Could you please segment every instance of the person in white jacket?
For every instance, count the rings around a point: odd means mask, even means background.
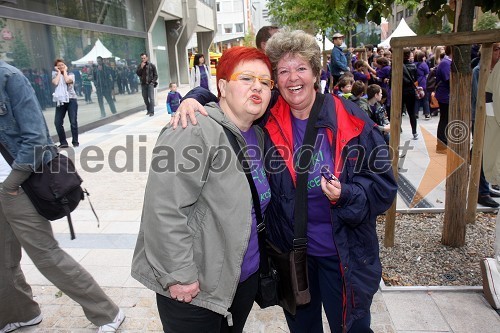
[[[211,75],[209,66],[205,65],[205,59],[203,54],[196,54],[194,57],[193,67],[191,68],[190,77],[190,87],[193,88],[200,86],[211,91],[212,91]]]
[[[486,180],[491,183],[496,184],[500,183],[500,154],[498,151],[498,141],[500,138],[500,42],[493,44],[493,50],[490,75],[489,75],[485,90],[486,94],[486,118],[483,157],[483,167]],[[500,309],[500,213],[497,213],[494,249],[494,257],[481,259],[480,264],[483,281],[483,291],[486,299],[494,309]]]

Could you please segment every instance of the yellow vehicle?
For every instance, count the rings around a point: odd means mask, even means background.
[[[215,76],[216,74],[216,69],[219,60],[222,55],[221,53],[210,52],[209,54],[210,56],[210,61],[211,75]],[[193,53],[190,57],[190,68],[192,68],[194,63],[194,55]]]

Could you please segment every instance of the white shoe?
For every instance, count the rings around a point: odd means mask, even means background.
[[[125,315],[124,313],[120,308],[118,313],[112,322],[99,327],[97,333],[111,333],[116,332],[119,327],[123,322],[125,319]]]
[[[483,258],[480,262],[483,284],[483,292],[486,299],[489,303],[494,309],[500,309],[500,273],[498,270],[496,260],[493,258]]]
[[[24,322],[9,323],[4,328],[0,329],[0,333],[4,333],[11,332],[22,327],[32,326],[37,325],[41,322],[43,318],[42,314],[39,314],[39,315],[31,320]]]

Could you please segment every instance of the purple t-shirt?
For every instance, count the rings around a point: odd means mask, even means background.
[[[449,83],[451,70],[451,63],[452,61],[450,57],[446,56],[441,60],[436,70],[436,83],[435,98],[441,103],[445,104],[449,104],[450,87]]]
[[[353,72],[354,80],[357,81],[361,81],[366,84],[368,80],[368,78],[366,74],[362,72],[356,71]]]
[[[208,74],[205,66],[199,66],[200,74],[200,86],[208,90],[209,89],[208,82]]]
[[[314,159],[314,163],[310,170],[308,178],[308,223],[307,227],[308,245],[307,251],[309,255],[318,256],[329,256],[336,255],[337,253],[333,238],[333,234],[330,210],[330,202],[324,194],[321,188],[321,167],[325,165],[333,172],[334,171],[332,152],[325,129],[320,127],[315,146]],[[292,125],[294,148],[294,158],[297,157],[295,153],[302,144],[304,137],[308,119],[302,120],[292,117]]]
[[[260,199],[261,212],[264,213],[266,208],[270,201],[271,196],[271,192],[263,164],[260,150],[255,130],[252,126],[247,132],[241,131],[242,134],[247,144],[249,157],[248,158],[252,172],[252,176]],[[254,208],[252,208],[252,219],[251,232],[248,247],[243,260],[241,268],[240,282],[244,281],[259,269],[260,257],[257,229],[257,222]]]

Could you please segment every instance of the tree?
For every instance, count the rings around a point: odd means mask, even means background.
[[[496,16],[489,12],[485,13],[479,18],[477,22],[474,30],[476,31],[494,29],[497,27],[499,21],[498,16]]]
[[[28,47],[27,47],[21,32],[16,32],[16,38],[14,38],[12,51],[14,55],[15,62],[15,66],[21,69],[27,68],[31,68],[32,64],[32,55]]]
[[[246,33],[243,39],[243,45],[249,47],[255,47],[255,34],[252,32],[254,31],[250,31]]]

